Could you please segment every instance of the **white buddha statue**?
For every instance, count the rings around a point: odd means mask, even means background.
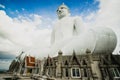
[[[112,30],[104,27],[98,29],[98,28],[89,29],[88,31],[85,31],[82,20],[80,17],[71,17],[70,14],[69,8],[64,4],[63,4],[59,6],[57,10],[57,14],[59,19],[54,26],[52,33],[51,40],[52,47],[51,49],[51,53],[55,55],[57,55],[58,52],[61,51],[63,52],[63,55],[71,55],[73,53],[73,49],[77,54],[85,54],[86,50],[90,49],[91,53],[112,53],[116,45],[117,39],[116,41],[116,36]]]
[[[69,9],[66,5],[62,4],[57,10],[57,14],[59,19],[54,26],[52,34],[52,41],[50,42],[54,43],[60,41],[64,39],[67,39],[74,36],[79,34],[83,32],[84,28],[83,30],[84,27],[82,25],[82,20],[78,17],[70,17]]]

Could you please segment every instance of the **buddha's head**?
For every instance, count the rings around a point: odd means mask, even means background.
[[[69,8],[63,3],[63,4],[58,7],[57,12],[58,18],[60,19],[66,16],[69,16],[70,14]]]

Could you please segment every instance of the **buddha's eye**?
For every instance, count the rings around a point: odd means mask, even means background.
[[[61,7],[61,9],[64,9],[64,7]]]

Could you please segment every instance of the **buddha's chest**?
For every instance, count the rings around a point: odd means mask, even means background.
[[[68,34],[72,34],[73,32],[74,25],[74,21],[71,19],[66,19],[68,20],[64,20],[58,21],[56,25],[55,26],[55,32],[59,34],[63,34],[64,36]]]

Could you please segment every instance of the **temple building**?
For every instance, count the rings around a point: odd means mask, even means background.
[[[33,74],[40,74],[41,70],[41,60],[38,59],[32,56],[25,56],[23,60],[13,60],[9,68],[9,72],[13,73],[14,75],[14,73],[19,74],[25,76],[29,76]]]
[[[103,55],[105,54],[100,55],[102,54],[90,54],[92,53],[88,50],[87,49],[86,54],[82,55],[76,55],[75,51],[74,50],[72,55],[65,55],[60,51],[58,52],[58,56],[50,58],[52,57],[48,56],[48,57],[45,61],[43,72],[44,75],[47,75],[52,78],[56,78],[58,80],[120,80],[120,55],[107,54]]]
[[[40,72],[40,62],[42,62],[34,57],[30,56],[26,56],[24,62],[25,60],[24,68],[23,66],[24,70],[24,73],[22,74],[26,75],[37,74]]]

